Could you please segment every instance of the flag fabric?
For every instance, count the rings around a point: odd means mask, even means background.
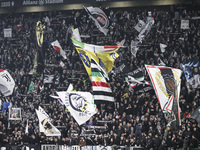
[[[79,34],[79,29],[77,28],[73,29],[75,28],[72,28],[72,38],[80,42],[82,42],[81,39],[80,32]]]
[[[145,67],[148,73],[154,88],[155,92],[160,104],[163,113],[171,113],[172,111],[173,100],[175,95],[176,94],[174,92],[177,87],[177,92],[180,93],[181,79],[180,79],[182,72],[180,69],[172,68],[164,66],[159,66],[145,65]],[[177,100],[179,99],[179,95],[177,93]]]
[[[101,100],[113,102],[115,101],[113,95],[112,96],[112,91],[109,83],[109,79],[107,74],[99,64],[92,58],[91,61],[92,80],[92,84],[94,100]]]
[[[154,20],[152,16],[150,21],[149,19],[149,21],[144,27],[139,34],[137,38],[140,42],[141,44],[143,39],[144,39],[151,29],[154,23]]]
[[[77,91],[79,92],[71,91],[72,92],[60,91],[62,92],[57,92],[58,95],[65,105],[66,107],[77,122],[80,126],[81,125],[90,119],[93,115],[97,113],[97,109],[95,104],[94,103],[93,95],[89,92],[85,92]]]
[[[29,120],[27,118],[27,122],[25,130],[25,134],[28,133],[29,133],[28,130],[28,124]]]
[[[38,108],[38,112],[39,111],[44,115],[45,115],[48,121],[51,122],[52,120],[50,117],[44,110],[40,105]]]
[[[49,96],[58,100],[59,100],[60,104],[63,105],[64,105],[64,103],[60,97],[59,96],[51,95]],[[70,85],[68,87],[67,92],[69,92],[73,91],[73,86],[70,82]]]
[[[181,29],[189,29],[189,20],[181,20]]]
[[[137,40],[132,40],[131,43],[131,51],[132,55],[136,58],[137,51],[139,50],[139,46],[137,45],[139,45],[139,41],[136,39]]]
[[[12,28],[8,28],[4,29],[4,37],[11,37],[12,39]]]
[[[145,25],[144,21],[140,20],[139,21],[134,28],[139,32],[143,29]]]
[[[34,64],[33,71],[33,75],[41,75],[43,73],[44,67],[45,49],[45,47],[43,42],[44,40],[44,34],[43,36],[44,31],[43,30],[45,29],[45,25],[42,24],[41,21],[38,21],[36,25],[36,39],[37,51],[35,55]]]
[[[134,94],[138,95],[144,93],[145,93],[153,89],[152,84],[151,86],[150,82],[144,80],[144,70],[143,72],[142,68],[138,68],[134,70],[133,71],[128,73],[127,80],[126,78],[128,85],[129,83],[129,89],[131,92],[133,88],[134,91]]]
[[[190,118],[195,119],[200,127],[200,106],[194,110],[189,117]]]
[[[180,68],[184,73],[185,77],[187,81],[187,84],[188,92],[190,92],[198,88],[200,88],[200,63],[198,57],[194,57],[190,59],[184,63],[182,63],[180,64]]]
[[[94,49],[92,53],[90,50],[90,48],[88,48],[87,44],[79,42],[73,39],[72,40],[79,55],[88,74],[91,80],[91,57],[97,61],[100,65],[107,73],[111,71],[113,67],[114,61],[117,57],[119,57],[118,53],[116,51],[120,46],[109,47],[105,46],[96,47],[96,49],[94,45],[93,49]]]
[[[11,75],[10,74],[7,70],[0,69],[0,93],[4,95],[2,96],[8,96],[12,94],[15,86],[15,82]]]
[[[165,48],[168,46],[165,44],[160,43],[160,48],[162,53],[166,52],[165,51]]]
[[[143,39],[144,39],[151,29],[154,23],[154,21],[153,17],[149,17],[151,18],[144,26],[137,37],[136,38],[136,39],[131,41],[131,52],[134,57],[136,57],[137,51],[139,50],[139,46],[138,45],[142,43]]]
[[[39,86],[40,82],[39,80],[37,84],[35,84],[32,80],[29,86],[29,88],[27,94],[37,93],[39,89]]]
[[[33,81],[32,80],[29,86],[28,92],[26,93],[30,94],[33,93],[34,87],[35,85]]]
[[[39,111],[40,110],[35,109],[37,115],[39,120],[39,131],[41,132],[45,132],[43,133],[47,136],[61,136],[61,132],[49,121],[48,122],[48,117]]]
[[[99,53],[110,52],[114,50],[116,51],[117,50],[121,47],[122,43],[121,42],[117,45],[108,45],[102,46],[90,44],[80,42],[72,38],[71,38],[74,45],[80,47],[85,50],[88,51],[95,53]]]
[[[8,102],[4,101],[3,104],[2,112],[6,111],[10,104],[10,102]]]
[[[91,7],[85,7],[83,6],[86,11],[92,20],[94,20],[97,27],[100,31],[104,33],[104,35],[107,35],[109,23],[108,17],[106,15],[100,8],[96,7],[89,6]]]
[[[20,23],[19,25],[15,25],[14,28],[16,31],[20,31],[22,27],[22,25]]]
[[[47,26],[50,26],[51,25],[50,20],[48,16],[45,17],[45,21],[47,24]]]
[[[128,73],[129,78],[130,77],[134,77],[133,78],[138,81],[143,81],[144,79],[144,70],[143,72],[142,68],[138,68]]]
[[[178,90],[176,87],[174,93],[174,97],[172,107],[172,111],[171,115],[172,119],[176,120],[172,122],[171,125],[174,130],[177,130],[179,125],[181,125],[180,111],[179,104],[180,87],[181,86],[178,86]]]
[[[161,57],[162,58],[163,57],[158,56],[157,59],[157,64],[163,66],[167,65],[162,61]]]
[[[64,50],[62,48],[59,42],[58,41],[58,40],[55,41],[51,43],[51,44],[57,52],[59,52],[61,56],[65,59],[66,59],[66,55]]]

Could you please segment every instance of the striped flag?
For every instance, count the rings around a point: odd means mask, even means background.
[[[108,75],[107,74],[99,64],[91,57],[91,72],[93,73],[91,73],[93,92],[94,100],[102,100],[107,101],[114,102],[114,98],[112,94],[112,91],[110,85],[108,81],[109,81]]]
[[[88,74],[91,80],[91,57],[93,57],[97,63],[99,63],[102,68],[108,73],[111,71],[114,63],[115,59],[119,57],[119,55],[116,51],[120,48],[121,44],[121,43],[115,46],[101,46],[84,43],[74,40],[76,39],[71,38],[73,43],[74,44],[77,51]]]

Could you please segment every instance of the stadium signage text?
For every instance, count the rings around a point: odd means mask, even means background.
[[[28,0],[24,0],[22,5],[28,6],[33,5],[40,5],[55,4],[61,4],[65,2],[62,0],[40,0],[34,1]]]
[[[66,0],[16,0],[18,1],[12,0],[4,0],[0,1],[0,8],[9,8],[14,7],[31,6],[44,6],[48,5],[63,4],[78,4],[83,2],[83,0],[72,0],[74,1]],[[122,0],[84,0],[84,3],[88,3],[103,2],[109,2],[120,1],[124,1]]]

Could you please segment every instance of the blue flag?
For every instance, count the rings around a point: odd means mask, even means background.
[[[8,103],[4,101],[3,106],[2,112],[6,111],[8,107],[10,104],[10,102],[8,102]]]

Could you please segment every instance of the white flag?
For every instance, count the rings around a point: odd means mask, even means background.
[[[15,83],[9,72],[5,70],[1,69],[0,70],[0,91],[4,96],[8,96],[12,94],[15,86]]]
[[[40,105],[38,108],[38,112],[39,111],[48,118],[46,119],[51,122],[52,119],[50,117],[44,110]]]
[[[189,20],[181,20],[181,29],[189,29]]]
[[[179,99],[180,88],[181,84],[181,79],[180,79],[182,71],[180,69],[172,68],[164,66],[157,66],[145,65],[147,71],[152,82],[155,92],[160,104],[161,108],[163,112],[164,113],[168,112],[171,113],[172,109],[173,100],[175,95],[175,89],[177,88],[178,93],[177,100]]]
[[[49,120],[47,116],[46,116],[38,110],[36,109],[35,108],[36,112],[37,116],[38,116],[39,122],[39,128],[40,132],[45,132],[43,133],[47,136],[61,136],[61,134],[59,130],[53,125],[52,126],[51,122],[47,121]]]
[[[57,52],[59,52],[61,56],[65,59],[66,59],[66,55],[64,50],[62,48],[59,42],[58,41],[58,40],[55,41],[51,43],[51,44]]]
[[[165,48],[168,46],[165,44],[160,43],[160,48],[162,53],[166,52],[165,51]]]
[[[74,39],[80,42],[82,42],[81,39],[80,35],[79,30],[77,27],[75,30],[74,28]]]
[[[135,29],[139,32],[143,29],[145,25],[144,21],[140,20],[138,20],[140,21],[136,24]]]
[[[132,39],[131,44],[131,51],[132,55],[136,58],[137,51],[139,50],[139,45],[138,47],[139,41],[135,40],[134,42]]]
[[[77,122],[80,125],[84,123],[88,120],[95,114],[96,114],[97,110],[95,103],[94,105],[93,95],[89,92],[73,92],[75,91],[67,92],[63,91],[61,92],[57,92],[57,93],[71,114]]]
[[[12,37],[12,29],[10,28],[6,28],[8,29],[4,29],[4,37]]]
[[[95,21],[97,28],[99,28],[100,31],[104,33],[104,35],[107,35],[109,23],[109,21],[106,15],[100,8],[96,7],[91,7],[93,6],[87,7],[85,7],[83,6],[85,10],[86,10],[90,17],[91,18]]]
[[[29,133],[28,130],[28,124],[29,120],[27,119],[26,129],[25,130],[25,134],[28,133]]]

